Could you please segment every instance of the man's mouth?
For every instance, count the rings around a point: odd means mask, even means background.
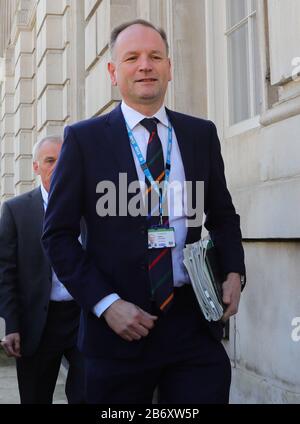
[[[154,78],[144,78],[142,79],[136,80],[136,82],[154,82],[158,80]]]

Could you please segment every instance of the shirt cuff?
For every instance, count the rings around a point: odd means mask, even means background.
[[[120,297],[115,293],[114,293],[105,297],[94,306],[93,309],[92,308],[94,314],[99,318],[101,317],[101,316],[105,311],[107,309],[111,306],[111,304],[120,299]]]

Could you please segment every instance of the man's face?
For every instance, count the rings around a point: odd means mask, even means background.
[[[114,47],[112,62],[107,65],[113,85],[117,85],[125,102],[131,107],[136,108],[140,105],[147,105],[158,109],[163,103],[168,83],[171,79],[171,70],[170,61],[167,56],[166,45],[158,32],[151,28],[139,24],[135,24],[127,28],[119,34]]]
[[[33,163],[33,168],[36,175],[40,175],[42,183],[45,189],[49,192],[50,186],[50,182],[53,171],[59,155],[61,150],[62,144],[60,143],[45,141],[42,145],[37,153],[37,159]]]

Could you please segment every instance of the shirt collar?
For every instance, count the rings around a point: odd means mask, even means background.
[[[145,118],[149,118],[149,116],[145,116],[139,112],[130,107],[123,101],[122,101],[121,105],[121,109],[125,119],[130,129],[132,130],[134,129],[136,125],[138,125],[141,120]],[[161,124],[166,125],[164,126],[168,127],[169,122],[164,104],[163,106],[152,116],[157,118]]]
[[[41,182],[40,189],[41,187],[41,192],[44,204],[45,204],[46,207],[48,203],[48,193],[44,187],[42,183]]]

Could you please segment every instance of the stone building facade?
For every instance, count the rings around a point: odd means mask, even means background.
[[[33,188],[36,183],[32,171],[31,149],[35,141],[48,134],[61,134],[66,124],[104,113],[112,109],[120,98],[117,90],[111,86],[106,67],[109,56],[108,42],[111,29],[119,23],[138,17],[145,18],[165,28],[170,42],[170,54],[173,65],[173,80],[167,93],[167,106],[179,111],[211,119],[216,123],[221,141],[228,183],[241,219],[247,267],[247,284],[236,319],[231,319],[229,340],[224,342],[233,363],[233,380],[231,401],[237,403],[300,403],[300,374],[299,369],[300,345],[300,287],[300,224],[298,209],[300,201],[300,48],[300,0],[0,0],[0,131],[1,151],[0,184],[2,201]]]

